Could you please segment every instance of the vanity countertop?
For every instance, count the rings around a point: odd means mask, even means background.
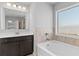
[[[33,35],[33,33],[28,32],[30,33],[26,33],[14,34],[10,34],[6,33],[8,34],[4,33],[0,34],[0,38],[3,38],[14,37],[24,36]]]

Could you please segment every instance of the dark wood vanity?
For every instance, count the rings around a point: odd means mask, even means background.
[[[28,35],[26,36],[11,37],[5,38],[0,38],[0,56],[23,56],[28,55],[33,53],[33,44],[34,40],[33,42],[34,38],[33,35]]]

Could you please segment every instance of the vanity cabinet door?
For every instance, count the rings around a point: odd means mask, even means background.
[[[23,36],[22,41],[18,42],[21,44],[19,44],[20,48],[20,55],[27,55],[32,53],[33,51],[33,36],[28,36],[30,37],[26,36],[28,37],[24,37]]]
[[[4,38],[0,39],[0,56],[21,56],[28,55],[33,53],[33,35],[28,35],[30,36],[24,36],[18,37]]]
[[[1,43],[1,49],[0,47],[1,51],[0,55],[3,56],[15,56],[19,54],[18,49],[18,42],[14,42],[8,41],[10,42],[6,41],[5,43],[5,41]]]

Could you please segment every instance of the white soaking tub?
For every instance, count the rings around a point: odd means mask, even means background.
[[[41,43],[39,43],[37,47],[38,47],[37,52],[38,52],[38,56],[79,56],[79,47],[68,44],[67,44],[63,42],[52,40],[53,41],[48,41]]]

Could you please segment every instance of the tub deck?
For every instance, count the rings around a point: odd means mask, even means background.
[[[44,56],[42,55],[47,56],[45,55],[50,56],[79,56],[79,47],[68,44],[66,44],[66,43],[54,40],[50,41],[49,41],[38,44],[38,55]]]

